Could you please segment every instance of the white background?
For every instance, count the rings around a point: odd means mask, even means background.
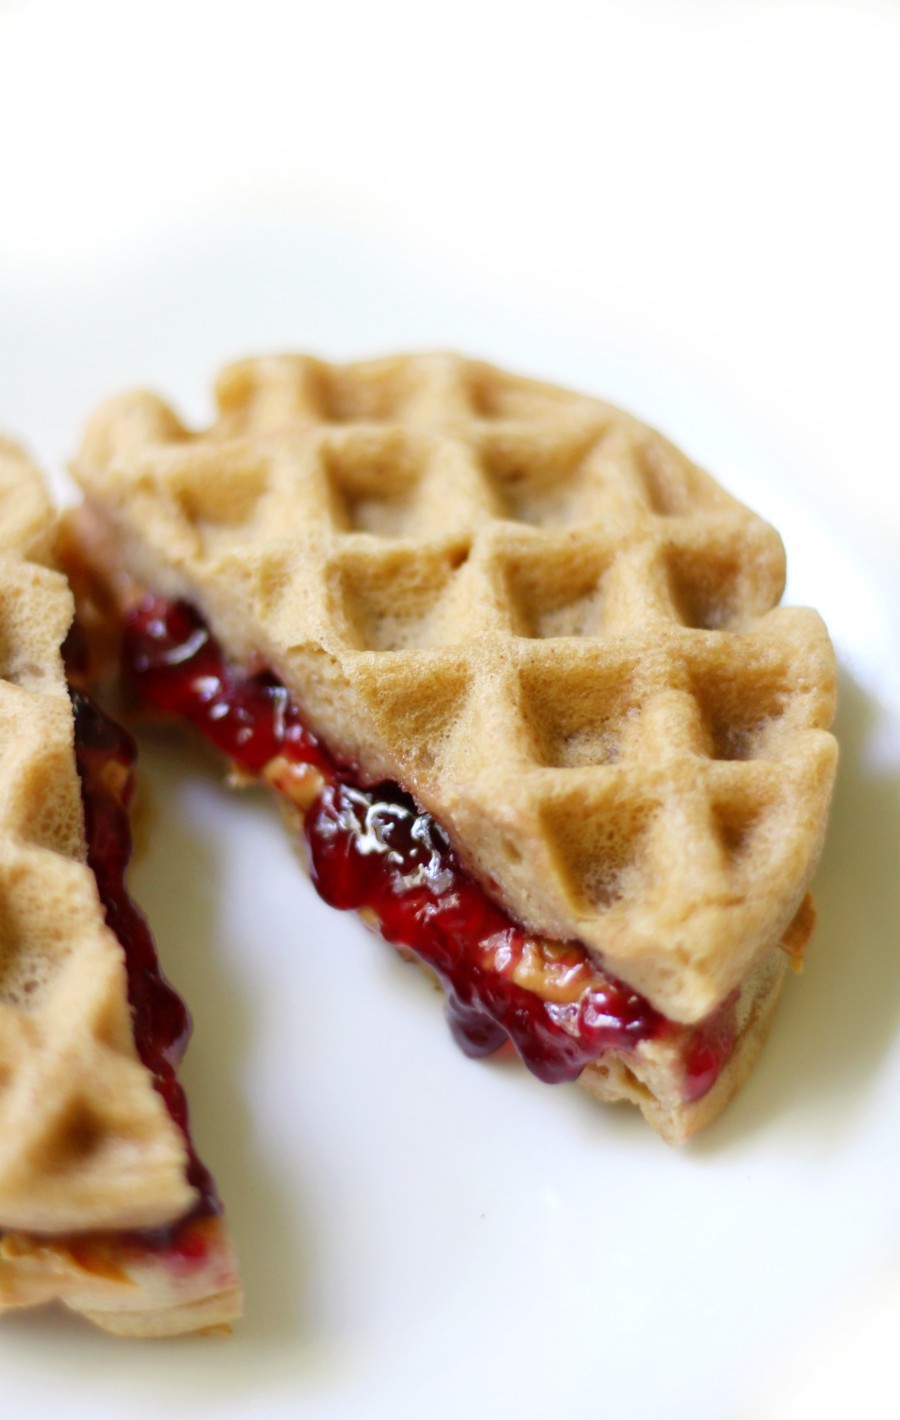
[[[303,1011],[307,1046],[291,1046],[290,1069],[318,1071],[315,1100],[291,1083],[306,1133],[288,1152],[314,1150],[317,1165],[285,1163],[285,1116],[259,1101],[286,1072],[276,1039],[285,959],[268,949],[254,977],[245,953],[259,932],[258,874],[277,859],[262,920],[272,942],[284,931],[278,894],[293,892],[288,854],[263,810],[224,807],[213,779],[156,750],[169,837],[194,823],[225,858],[229,886],[253,865],[224,933],[229,983],[261,1013],[239,1016],[244,1036],[237,1061],[215,1066],[234,1022],[212,958],[180,968],[179,982],[216,1001],[228,1028],[198,1019],[191,1091],[213,1148],[264,1150],[266,1177],[311,1196],[261,1202],[246,1158],[217,1166],[231,1190],[253,1311],[230,1353],[174,1352],[172,1392],[147,1390],[146,1414],[178,1413],[179,1395],[209,1414],[295,1413],[331,1415],[505,1413],[510,1396],[578,1404],[676,1416],[769,1415],[837,1412],[845,1397],[882,1378],[900,1310],[891,1262],[900,1244],[897,1133],[882,1125],[895,1082],[894,876],[898,754],[894,560],[900,548],[897,445],[900,213],[900,5],[872,0],[598,0],[591,4],[409,3],[59,3],[0,0],[0,427],[23,436],[57,478],[93,403],[118,386],[153,383],[199,414],[214,367],[251,349],[308,348],[339,357],[407,346],[450,345],[611,396],[658,424],[782,527],[792,555],[792,595],[823,606],[842,659],[849,754],[843,801],[823,890],[822,956],[841,933],[854,964],[830,957],[827,992],[809,976],[788,1004],[755,1093],[722,1143],[675,1161],[619,1123],[588,1139],[596,1173],[575,1188],[547,1176],[533,1110],[564,1158],[585,1162],[588,1115],[569,1103],[552,1120],[531,1089],[490,1070],[470,1101],[426,999],[362,943],[353,969],[390,998],[382,1016],[450,1073],[427,1096],[449,1114],[442,1130],[407,1087],[406,1047],[376,1034],[385,1076],[359,1086],[359,1061],[347,1079],[369,1195],[328,1083],[349,1068],[317,1013]],[[530,1139],[519,1171],[537,1177],[542,1266],[522,1265],[519,1233],[482,1249],[417,1192],[409,1221],[428,1264],[368,1278],[396,1240],[396,1176],[375,1167],[386,1127],[397,1128],[405,1097],[419,1122],[421,1149],[390,1133],[391,1150],[429,1164],[432,1199],[442,1197],[441,1138],[484,1162],[493,1206],[516,1184],[517,1148],[500,1158],[469,1123],[499,1107]],[[105,1395],[154,1363],[77,1331],[79,1363],[61,1322],[13,1321],[12,1397],[38,1414],[102,1416]],[[257,1256],[277,1257],[279,1232],[295,1214],[317,1233],[349,1217],[337,1255],[318,1236],[308,1270],[320,1325],[268,1294]],[[158,848],[140,873],[163,945],[189,922],[207,938],[221,925],[210,900]],[[613,1220],[608,1274],[587,1278],[573,1250],[567,1291],[557,1253],[628,1199],[631,1254]],[[865,1063],[831,1068],[777,1105],[780,1074],[804,1066],[783,1032],[791,1028],[820,1067],[827,1020],[838,1062],[856,1047]],[[843,1019],[843,978],[867,983],[854,1010],[874,1013],[877,1044]],[[222,1392],[209,1368],[237,1366],[258,1381]],[[517,1258],[507,1290],[492,1291],[480,1268],[507,1264]],[[326,937],[339,929],[304,895],[302,910]],[[209,1079],[252,1103],[232,1117]],[[385,1348],[407,1345],[407,1365],[384,1369]],[[862,931],[857,924],[860,874],[872,909]],[[475,1170],[464,1203],[482,1213]],[[334,1053],[332,1076],[323,1072],[314,1048]]]
[[[899,7],[867,0],[648,0],[501,4],[469,0],[453,3],[207,4],[165,0],[152,4],[0,2],[1,274],[54,282],[127,264],[215,213],[227,224],[248,216],[320,220],[383,239],[412,263],[438,266],[518,308],[566,315],[603,339],[615,336],[735,393],[813,453],[816,477],[844,491],[883,524],[895,459],[892,417],[898,370],[900,208],[897,198]]]

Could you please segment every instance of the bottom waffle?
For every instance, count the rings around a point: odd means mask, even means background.
[[[179,1230],[166,1245],[117,1234],[57,1237],[9,1231],[0,1237],[0,1308],[28,1307],[58,1300],[107,1332],[135,1338],[153,1338],[226,1329],[241,1313],[242,1295],[227,1234],[221,1219],[210,1216]]]

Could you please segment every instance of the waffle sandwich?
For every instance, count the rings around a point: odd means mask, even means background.
[[[65,578],[53,565],[55,520],[39,476],[18,447],[0,440],[0,945],[0,1310],[58,1299],[107,1330],[133,1336],[165,1335],[226,1325],[240,1310],[240,1291],[230,1246],[211,1179],[192,1150],[176,1068],[190,1029],[185,1008],[160,974],[147,928],[125,892],[122,876],[130,849],[127,810],[131,740],[66,681],[61,648],[73,620],[73,600]]]
[[[210,428],[192,432],[160,398],[141,392],[110,400],[92,420],[72,470],[86,497],[69,536],[87,613],[110,646],[119,637],[130,689],[147,704],[190,720],[227,754],[238,776],[271,782],[308,840],[314,880],[329,901],[353,908],[442,980],[455,1033],[469,1053],[488,1053],[508,1040],[544,1079],[578,1079],[603,1100],[631,1099],[665,1138],[678,1142],[716,1115],[747,1074],[767,1031],[788,960],[798,963],[814,918],[808,890],[823,840],[835,766],[833,653],[822,620],[812,610],[780,607],[785,559],[779,536],[650,428],[599,401],[441,353],[338,366],[299,356],[248,360],[226,369],[217,382],[218,415]]]

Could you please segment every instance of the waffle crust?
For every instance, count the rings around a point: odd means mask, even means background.
[[[196,1277],[186,1285],[147,1262],[103,1277],[77,1261],[71,1247],[95,1232],[155,1228],[183,1217],[196,1201],[186,1177],[187,1147],[135,1049],[122,948],[106,924],[94,874],[87,865],[81,789],[73,748],[73,719],[60,650],[75,610],[66,579],[50,565],[55,519],[39,476],[19,447],[0,439],[0,912],[0,1309],[60,1297],[80,1311],[87,1305],[145,1311],[147,1332],[169,1329],[160,1315],[199,1301]],[[211,1223],[217,1274],[211,1293],[206,1276],[206,1302],[216,1312],[215,1294],[235,1284],[226,1236]]]
[[[465,865],[527,930],[553,939],[578,941],[673,1021],[697,1022],[762,966],[800,911],[820,852],[835,769],[833,651],[816,612],[777,606],[784,584],[784,552],[778,535],[655,432],[609,405],[449,354],[404,356],[341,366],[293,355],[244,361],[225,370],[216,384],[218,415],[210,428],[193,433],[159,397],[139,392],[109,401],[92,420],[73,468],[95,522],[138,584],[196,605],[235,661],[249,669],[265,663],[285,683],[311,728],[367,777],[397,779],[444,826]]]

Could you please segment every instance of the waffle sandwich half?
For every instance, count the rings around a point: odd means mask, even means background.
[[[190,1026],[183,1004],[160,975],[147,927],[125,892],[122,876],[130,849],[127,804],[132,747],[130,739],[67,682],[61,651],[73,619],[73,600],[66,579],[53,565],[54,516],[39,476],[19,448],[0,439],[0,1091],[0,1310],[58,1299],[107,1330],[133,1336],[155,1336],[223,1326],[239,1314],[240,1292],[232,1252],[212,1182],[191,1148],[177,1066]]]
[[[314,879],[330,901],[356,907],[394,943],[417,954],[443,981],[456,1034],[471,1053],[487,1053],[507,1038],[545,1079],[578,1078],[603,1099],[632,1099],[666,1138],[678,1142],[717,1113],[746,1075],[764,1038],[789,957],[798,961],[814,918],[807,890],[821,849],[835,768],[833,651],[821,619],[810,609],[780,608],[785,558],[780,537],[655,432],[604,403],[447,354],[403,356],[340,366],[297,355],[249,360],[226,369],[217,382],[218,415],[209,429],[190,431],[163,400],[141,392],[113,399],[92,419],[73,469],[86,500],[71,529],[76,564],[97,626],[119,628],[131,687],[149,703],[192,720],[247,774],[273,783],[308,836]]]

